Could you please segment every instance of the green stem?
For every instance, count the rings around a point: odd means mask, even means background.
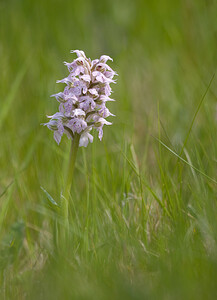
[[[66,184],[65,188],[64,197],[69,200],[71,188],[73,176],[75,164],[78,148],[79,144],[80,136],[79,134],[75,133],[74,138],[71,145],[70,157],[69,161],[68,168],[66,176]]]
[[[68,169],[66,174],[65,183],[65,187],[62,197],[63,216],[66,230],[67,233],[69,228],[68,213],[68,208],[70,196],[71,189],[73,177],[74,170],[76,158],[77,153],[79,144],[80,136],[79,134],[75,133],[71,146],[70,155],[68,166]]]

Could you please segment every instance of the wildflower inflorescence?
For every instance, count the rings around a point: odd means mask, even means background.
[[[76,50],[71,52],[77,54],[77,58],[71,63],[64,62],[70,72],[69,76],[61,80],[58,80],[57,83],[65,83],[66,85],[64,91],[53,95],[50,97],[55,97],[60,104],[58,112],[51,116],[47,116],[50,118],[49,122],[44,124],[51,130],[54,131],[54,138],[59,145],[63,134],[64,132],[71,140],[77,132],[80,136],[79,146],[87,147],[88,143],[93,141],[93,136],[89,133],[93,128],[97,130],[100,141],[103,135],[103,126],[112,124],[105,119],[109,116],[114,116],[108,109],[106,106],[107,101],[115,101],[110,98],[111,92],[110,83],[115,83],[113,78],[116,73],[107,65],[107,61],[112,59],[108,56],[104,55],[99,58],[94,60],[88,59],[83,51]]]

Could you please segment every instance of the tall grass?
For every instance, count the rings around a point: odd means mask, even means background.
[[[217,80],[215,75],[217,62],[216,48],[217,2],[211,0],[187,1],[139,1],[108,0],[102,1],[18,1],[13,0],[0,2],[0,59],[1,69],[0,92],[0,287],[0,299],[216,299],[217,271],[217,174],[217,124],[216,114]],[[67,167],[70,144],[64,138],[60,146],[56,145],[50,132],[41,126],[45,115],[56,111],[56,102],[48,96],[58,91],[55,82],[68,73],[61,61],[72,60],[70,49],[83,49],[92,59],[106,53],[114,58],[113,68],[119,73],[118,82],[114,89],[114,98],[118,100],[111,105],[116,117],[113,125],[105,129],[102,143],[97,140],[86,149],[79,149],[76,163],[69,210],[69,239],[64,243],[59,243],[58,227],[64,226],[60,212],[60,195],[64,185],[64,174]]]

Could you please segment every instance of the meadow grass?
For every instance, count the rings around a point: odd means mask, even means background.
[[[139,1],[122,0],[86,1],[41,1],[0,1],[0,61],[1,69],[0,94],[0,299],[217,299],[217,178],[216,172],[217,160],[217,76],[215,76],[217,61],[217,22],[216,18],[217,4],[215,0],[181,1]],[[57,109],[57,102],[48,96],[63,89],[54,82],[68,74],[62,61],[72,61],[71,49],[82,49],[91,59],[106,54],[114,58],[112,66],[119,74],[114,90],[115,103],[110,104],[111,111],[116,114],[112,125],[105,129],[102,143],[94,135],[94,142],[85,149],[79,148],[72,186],[69,210],[69,240],[62,240],[60,231],[64,224],[60,208],[60,195],[64,185],[64,176],[68,163],[70,144],[65,137],[59,147],[53,139],[51,131],[39,125],[46,121],[46,114],[53,114]]]

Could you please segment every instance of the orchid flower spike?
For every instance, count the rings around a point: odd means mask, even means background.
[[[117,74],[107,65],[107,61],[112,60],[108,55],[103,55],[98,59],[92,60],[87,58],[84,52],[79,50],[70,51],[78,56],[72,63],[64,62],[68,69],[69,75],[65,78],[56,82],[58,82],[67,84],[64,91],[53,95],[59,103],[59,111],[52,116],[48,116],[50,119],[48,123],[42,124],[44,125],[54,132],[54,139],[59,144],[64,133],[71,139],[73,140],[75,132],[80,135],[79,146],[87,146],[89,142],[93,143],[93,137],[90,133],[92,129],[97,129],[99,139],[101,140],[103,136],[103,126],[113,124],[105,120],[108,116],[115,116],[106,108],[106,103],[114,100],[109,97],[112,91],[110,85],[111,83],[115,83],[113,77]]]

